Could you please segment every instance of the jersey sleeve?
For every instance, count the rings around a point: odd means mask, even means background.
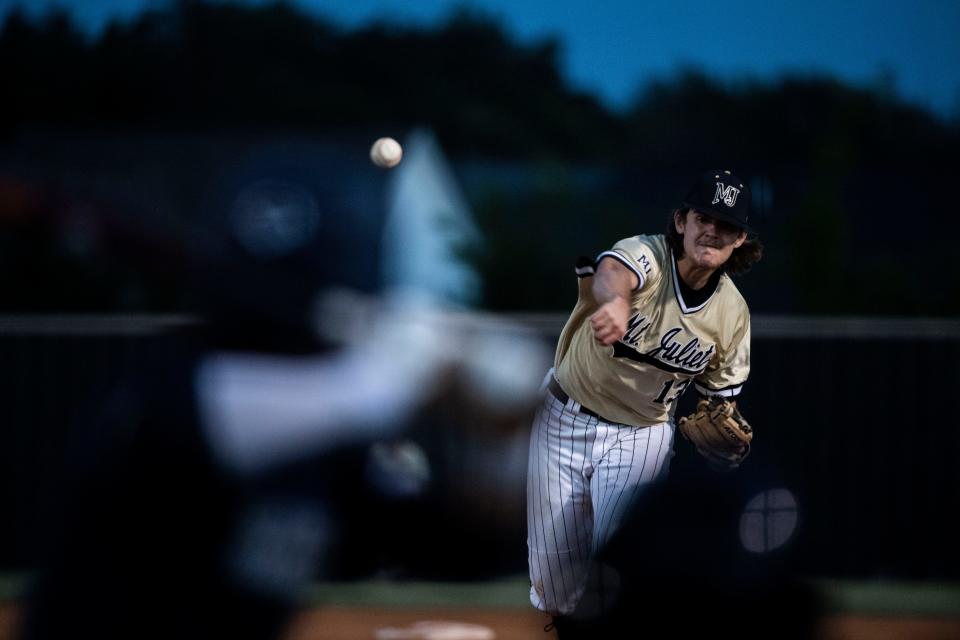
[[[734,398],[739,395],[749,375],[750,365],[750,344],[751,332],[749,315],[745,315],[742,321],[733,333],[730,343],[720,348],[714,360],[705,371],[694,378],[695,389],[701,396],[720,396],[726,398]]]
[[[654,248],[650,243],[644,241],[643,236],[636,236],[617,242],[612,249],[601,253],[597,258],[597,262],[608,256],[617,260],[635,274],[638,278],[638,285],[634,291],[637,292],[645,289],[660,273],[660,261]]]

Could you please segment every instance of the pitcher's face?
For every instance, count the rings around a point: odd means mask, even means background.
[[[728,223],[689,208],[685,213],[678,213],[674,220],[677,231],[683,235],[684,256],[689,258],[698,267],[714,269],[720,268],[730,257],[734,250],[743,244],[747,236],[746,232]]]

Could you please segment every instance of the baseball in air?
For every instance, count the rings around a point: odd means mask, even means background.
[[[381,137],[374,142],[370,150],[370,156],[373,163],[379,167],[388,168],[394,167],[401,161],[403,153],[401,145],[394,139],[390,137]]]

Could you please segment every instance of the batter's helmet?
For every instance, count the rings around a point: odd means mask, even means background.
[[[211,337],[230,346],[275,351],[303,351],[325,346],[317,335],[314,305],[318,291],[335,286],[373,293],[381,286],[382,230],[387,209],[387,184],[390,174],[370,164],[365,144],[329,142],[291,142],[258,147],[224,173],[203,199],[198,217],[202,222],[192,241],[191,304],[205,318]]]

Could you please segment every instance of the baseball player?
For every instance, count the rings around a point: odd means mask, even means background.
[[[50,513],[52,536],[25,601],[22,638],[36,640],[84,635],[99,638],[280,638],[308,583],[322,573],[347,533],[338,515],[350,520],[363,493],[365,448],[409,428],[425,408],[471,384],[469,399],[478,410],[494,407],[497,416],[521,415],[539,396],[524,363],[549,361],[533,338],[508,324],[463,315],[415,276],[390,285],[364,266],[382,259],[375,250],[361,260],[330,258],[382,235],[383,207],[367,197],[386,189],[384,173],[344,159],[301,190],[280,188],[302,172],[298,165],[266,180],[241,171],[244,208],[220,210],[208,236],[181,248],[190,261],[188,284],[203,322],[174,335],[155,338],[121,379],[103,407],[94,407],[75,428],[77,438],[62,466],[55,513]],[[420,263],[433,275],[454,273],[462,266],[449,246],[449,224],[435,237],[436,227],[425,223],[400,236],[436,250]],[[312,224],[298,207],[316,194],[323,216]],[[437,190],[403,212],[436,206]],[[312,232],[291,243],[301,228]]]
[[[672,213],[665,235],[640,235],[621,240],[594,260],[580,258],[578,265],[579,299],[561,334],[552,368],[545,381],[545,400],[536,415],[531,434],[527,490],[529,563],[532,605],[553,616],[557,630],[599,613],[609,604],[611,583],[593,562],[640,491],[666,474],[675,436],[674,409],[678,397],[692,385],[701,396],[726,400],[727,414],[740,415],[729,401],[738,395],[749,374],[750,322],[748,307],[729,275],[743,273],[762,256],[762,247],[749,227],[750,193],[745,181],[726,171],[708,171],[697,180],[680,207]],[[719,467],[735,467],[749,450],[749,438],[724,450],[680,427],[703,454]]]

